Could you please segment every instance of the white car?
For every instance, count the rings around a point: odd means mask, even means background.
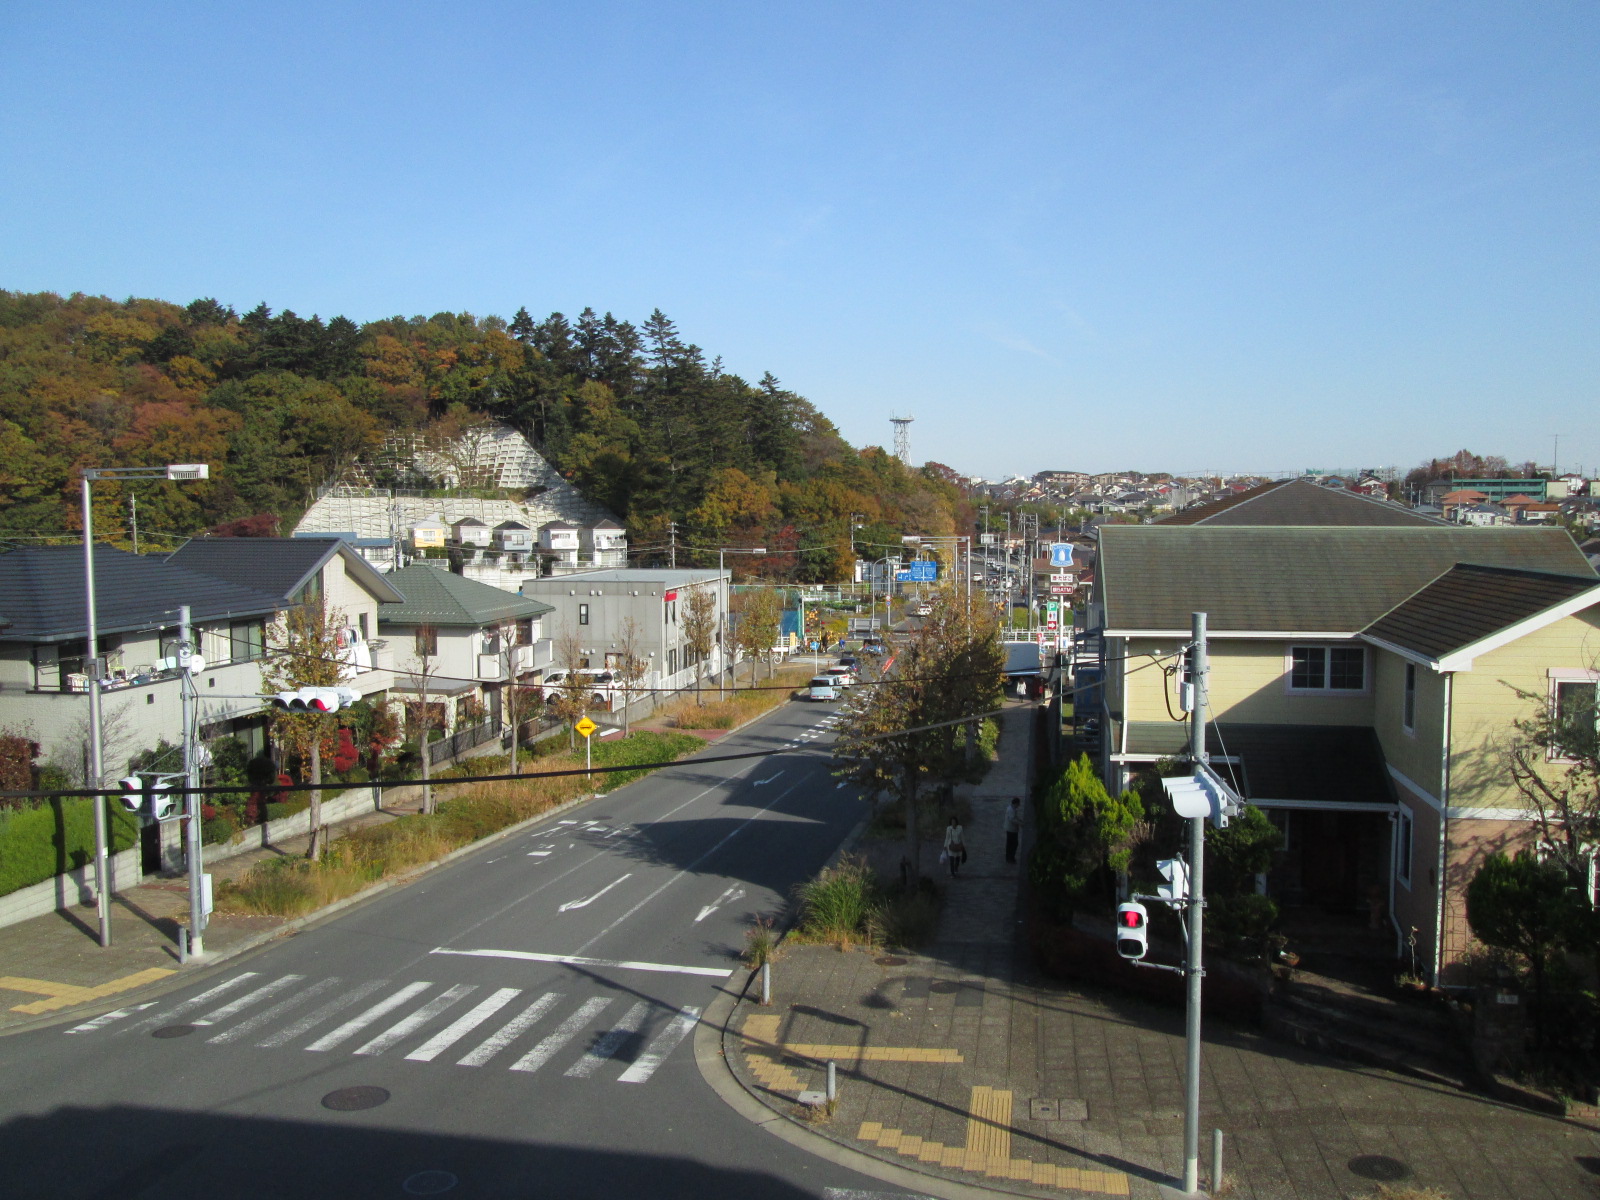
[[[813,701],[826,702],[838,701],[841,697],[841,692],[836,677],[831,675],[820,675],[812,678],[806,692],[806,698]]]
[[[850,666],[837,665],[828,667],[825,673],[827,677],[831,678],[837,687],[847,687],[853,685],[857,682],[855,672]]]

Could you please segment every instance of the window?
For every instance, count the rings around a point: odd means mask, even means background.
[[[1597,687],[1597,682],[1586,680],[1557,680],[1553,682],[1552,707],[1551,752],[1555,757],[1568,759],[1587,758],[1597,753]]]
[[[264,645],[264,625],[260,622],[233,623],[228,631],[231,647],[231,661],[236,662],[254,661],[263,657]]]
[[[1404,669],[1404,690],[1402,710],[1402,726],[1408,732],[1414,732],[1416,723],[1416,711],[1417,669],[1415,664],[1407,663]]]
[[[1397,881],[1410,888],[1412,875],[1411,867],[1413,848],[1413,826],[1411,813],[1402,807],[1398,812],[1394,828],[1394,835],[1396,840],[1395,855],[1395,869]]]
[[[1294,646],[1290,653],[1290,690],[1359,692],[1365,690],[1365,650],[1359,647]]]
[[[365,642],[370,640],[369,622],[369,614],[364,612],[357,613],[358,630],[362,641]]]
[[[580,603],[578,606],[578,624],[581,626],[586,626],[590,624],[590,605],[586,603]]]
[[[429,627],[422,627],[415,630],[415,652],[418,658],[434,657],[438,652],[438,644],[437,631]]]

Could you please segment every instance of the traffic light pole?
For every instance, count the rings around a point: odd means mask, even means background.
[[[1204,831],[1206,817],[1190,817],[1190,883],[1188,917],[1186,1032],[1186,1061],[1183,1190],[1191,1194],[1198,1191],[1198,1175],[1200,1128],[1201,1030],[1202,1018],[1204,878]],[[1208,670],[1206,613],[1192,613],[1191,681],[1193,690],[1189,735],[1189,754],[1196,768],[1208,761],[1205,745]]]
[[[186,822],[185,841],[190,897],[190,924],[188,936],[188,953],[191,958],[203,955],[203,932],[206,919],[202,854],[201,797],[195,790],[199,785],[199,767],[194,736],[196,699],[191,660],[197,649],[192,642],[191,611],[188,605],[179,608],[179,644],[178,648]]]

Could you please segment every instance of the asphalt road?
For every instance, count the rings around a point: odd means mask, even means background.
[[[0,1040],[0,1195],[58,1200],[154,1200],[159,1197],[540,1197],[809,1198],[844,1192],[897,1193],[757,1130],[712,1094],[693,1063],[693,1023],[737,964],[751,918],[776,911],[793,885],[820,867],[863,813],[859,795],[828,776],[833,707],[790,705],[713,747],[711,753],[770,748],[782,753],[745,762],[677,765],[479,852],[294,937],[229,962],[152,1001]]]

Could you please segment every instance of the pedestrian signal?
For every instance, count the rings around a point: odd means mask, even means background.
[[[1119,905],[1117,912],[1116,942],[1118,953],[1126,959],[1137,960],[1144,958],[1148,949],[1148,915],[1145,906],[1138,902],[1127,902]]]
[[[168,818],[174,811],[177,799],[170,792],[168,782],[161,778],[148,779],[138,776],[130,776],[118,780],[121,793],[118,798],[128,812],[136,814],[146,819],[159,821]]]

